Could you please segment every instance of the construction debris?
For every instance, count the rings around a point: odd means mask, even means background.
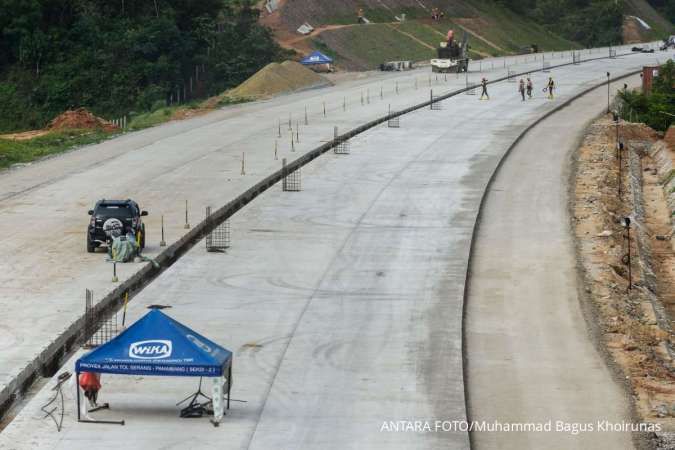
[[[303,35],[307,35],[311,34],[314,30],[314,26],[313,28],[309,23],[305,22],[297,29],[297,32]]]

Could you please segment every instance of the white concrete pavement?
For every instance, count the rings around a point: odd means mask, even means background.
[[[428,100],[430,80],[435,91],[455,89],[464,85],[463,77],[429,77],[429,68],[398,74],[374,74],[330,88],[284,96],[268,101],[230,107],[206,116],[149,129],[0,174],[0,244],[3,256],[0,260],[0,326],[0,390],[10,381],[82,313],[84,289],[92,289],[98,300],[116,286],[110,282],[112,269],[101,254],[91,255],[84,252],[85,230],[89,219],[85,212],[100,198],[134,198],[152,214],[146,220],[148,228],[147,256],[158,254],[160,216],[165,215],[166,241],[170,244],[184,234],[184,204],[188,199],[192,223],[202,220],[205,205],[220,206],[280,167],[280,159],[286,157],[291,159],[333,137],[333,126],[338,126],[341,132],[383,115],[390,105],[395,110]],[[536,56],[510,57],[511,67],[496,67],[489,77],[503,76],[508,69],[540,68],[542,61],[534,61]],[[287,121],[290,114],[294,130],[296,121],[301,123],[301,141],[291,153],[289,126],[282,126],[282,139],[277,139],[278,121]],[[139,265],[119,266],[121,281],[135,272]],[[615,62],[619,67],[636,63],[634,56]],[[558,53],[553,62],[569,62],[570,55]],[[308,107],[309,125],[304,127],[304,108]],[[241,157],[245,153],[245,175],[241,176]],[[275,139],[279,146],[279,160],[274,159]],[[482,74],[471,73],[469,79],[476,83]],[[596,57],[604,53],[599,51],[583,57]],[[366,97],[364,106],[359,102],[362,92]],[[597,78],[595,72],[587,72],[589,79]],[[322,116],[325,101],[328,116]],[[384,99],[379,98],[382,87]]]
[[[117,445],[121,440],[137,448],[159,448],[193,441],[195,449],[216,443],[237,448],[395,447],[466,448],[469,442],[465,433],[381,433],[382,422],[408,419],[439,420],[464,419],[461,343],[462,299],[470,236],[484,187],[501,156],[525,126],[584,87],[604,80],[606,67],[615,72],[634,70],[648,58],[640,55],[555,69],[560,95],[552,102],[539,98],[522,104],[511,82],[491,87],[492,101],[482,102],[466,94],[445,102],[443,111],[424,110],[401,118],[402,129],[379,127],[356,138],[351,156],[324,156],[302,171],[305,191],[295,194],[272,189],[232,219],[234,248],[226,255],[205,254],[202,246],[196,247],[134,299],[129,317],[139,317],[147,303],[173,304],[170,314],[235,351],[235,396],[248,402],[234,407],[219,430],[205,423],[180,420],[173,404],[191,389],[186,381],[107,377],[105,390],[115,409],[105,415],[126,417],[128,426],[116,428],[74,424],[72,400],[67,406],[66,428],[57,435],[49,422],[40,419],[39,407],[51,393],[44,388],[0,436],[0,448],[57,448]],[[535,83],[541,87],[547,74],[536,74]],[[180,436],[166,432],[179,426]]]
[[[472,433],[475,450],[494,449],[633,449],[630,432],[603,431],[603,420],[613,424],[631,422],[629,401],[623,387],[616,382],[589,334],[580,297],[568,205],[568,182],[571,166],[571,155],[576,151],[587,124],[606,109],[606,90],[601,88],[578,100],[538,125],[515,147],[499,171],[487,195],[472,257],[465,321],[468,405],[470,418],[480,423],[523,424],[550,424],[550,432],[502,432],[495,430]],[[625,81],[632,87],[640,86],[640,77],[636,76]]]

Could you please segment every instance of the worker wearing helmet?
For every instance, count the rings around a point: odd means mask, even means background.
[[[555,83],[552,78],[553,77],[549,77],[549,80],[547,84],[547,89],[549,94],[548,97],[550,99],[554,99],[553,92],[555,88]]]
[[[489,100],[490,98],[487,89],[487,84],[488,80],[486,78],[482,78],[481,82],[482,92],[479,100],[483,100],[484,99]]]

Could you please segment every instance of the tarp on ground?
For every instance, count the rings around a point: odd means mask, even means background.
[[[112,340],[85,355],[76,361],[76,372],[89,372],[134,375],[219,377],[227,374],[232,361],[232,353],[215,343],[156,309],[153,309]]]
[[[316,51],[301,60],[300,63],[304,65],[325,64],[329,64],[333,63],[333,59],[322,53],[318,51]]]

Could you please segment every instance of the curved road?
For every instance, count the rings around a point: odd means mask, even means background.
[[[630,433],[602,431],[597,422],[606,420],[612,423],[630,422],[629,401],[622,387],[615,382],[589,334],[578,292],[577,269],[569,217],[567,189],[572,155],[577,149],[584,131],[589,122],[606,110],[606,89],[600,88],[578,100],[538,125],[519,142],[500,169],[486,197],[472,255],[465,321],[468,403],[471,420],[510,423],[551,423],[552,432],[473,432],[474,449],[622,449],[633,448]],[[636,76],[625,81],[639,87],[640,78]],[[583,432],[577,434],[565,426],[575,426]]]
[[[475,96],[463,95],[443,103],[443,111],[422,110],[402,118],[400,130],[380,126],[354,139],[351,155],[324,155],[303,170],[303,192],[286,194],[275,188],[267,192],[232,218],[233,246],[227,254],[207,254],[201,246],[195,247],[135,298],[127,316],[133,320],[143,314],[148,303],[171,304],[169,314],[235,351],[235,397],[246,402],[235,404],[219,429],[200,421],[178,420],[175,403],[194,388],[187,380],[105,377],[103,393],[114,409],[99,416],[126,418],[125,428],[77,425],[73,420],[72,391],[67,392],[65,429],[58,434],[38,409],[52,393],[43,388],[0,436],[0,448],[116,448],[123,440],[129,448],[205,447],[217,444],[229,448],[469,448],[466,432],[409,430],[409,424],[465,419],[461,345],[463,294],[471,236],[483,191],[501,156],[528,124],[585,87],[602,81],[608,65],[616,72],[632,70],[654,57],[639,55],[609,61],[603,60],[554,70],[559,88],[558,100],[519,101],[513,83],[502,83],[491,88],[492,101],[480,103]],[[184,158],[193,161],[166,171],[174,180],[207,190],[212,201],[225,200],[230,188],[213,185],[219,159],[233,158],[232,151],[181,152],[179,145],[167,151],[172,165]],[[198,132],[174,138],[188,146],[191,138],[201,139]],[[535,85],[543,86],[547,74],[534,74]],[[314,131],[313,140],[330,131],[328,125]],[[162,146],[147,150],[157,154],[160,174]],[[220,128],[206,126],[212,140]],[[218,126],[235,126],[245,119],[233,117],[233,123]],[[138,157],[134,152],[127,152],[123,159]],[[71,359],[63,370],[73,370]],[[261,164],[253,172],[263,173]]]

